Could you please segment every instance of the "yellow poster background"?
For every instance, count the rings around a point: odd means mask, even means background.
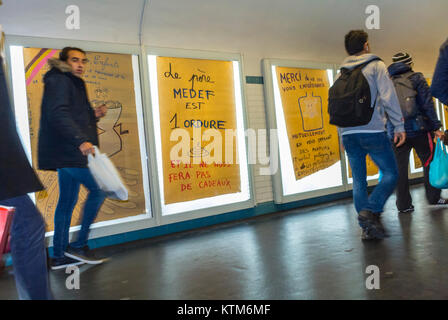
[[[108,114],[97,123],[99,136],[100,150],[108,155],[117,168],[129,192],[129,201],[119,201],[106,199],[95,221],[99,222],[138,215],[146,212],[142,175],[143,175],[140,157],[140,147],[136,109],[132,60],[132,55],[88,52],[86,57],[89,59],[83,79],[85,80],[89,99],[94,108],[104,103],[108,106]],[[37,165],[37,149],[41,102],[44,88],[43,76],[49,69],[47,59],[58,56],[59,50],[34,48],[24,48],[24,63],[26,75],[29,119],[33,165]],[[48,232],[54,229],[53,220],[59,194],[58,188],[57,173],[53,171],[44,171],[38,170],[38,174],[46,189],[36,194],[37,206],[44,216]],[[87,190],[81,187],[78,203],[74,210],[71,223],[72,227],[80,224],[80,212],[87,195]]]
[[[225,131],[237,129],[233,65],[232,61],[223,61],[166,57],[157,57],[157,71],[162,149],[164,192],[165,204],[177,203],[227,194],[236,193],[241,191],[239,166],[236,162],[237,156],[237,142],[235,138],[225,139]],[[188,133],[188,163],[179,163],[170,157],[171,150],[181,141],[170,141],[171,134],[175,129]],[[218,138],[214,137],[207,141],[201,137],[209,128],[221,136],[221,146]],[[232,151],[233,157],[225,158],[226,145],[228,151]],[[223,156],[215,161],[211,161],[219,152]]]
[[[314,173],[327,168],[334,164],[340,160],[339,146],[337,128],[329,124],[328,105],[328,98],[329,82],[326,70],[300,68],[276,67],[277,80],[281,98],[295,174],[296,181]]]
[[[420,159],[417,154],[415,150],[416,149],[412,149],[413,153],[415,168],[415,169],[422,168],[423,166]]]
[[[3,59],[3,63],[5,64],[5,35],[0,25],[0,55]]]
[[[379,169],[370,157],[368,154],[366,157],[366,167],[367,175],[368,177],[377,175],[379,173]],[[352,178],[352,173],[351,168],[349,162],[348,163],[348,172],[349,178]],[[348,162],[348,157],[347,160]]]

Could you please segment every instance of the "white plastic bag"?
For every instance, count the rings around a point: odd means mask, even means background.
[[[99,187],[106,193],[108,198],[116,199],[121,200],[128,200],[128,191],[126,187],[122,181],[120,175],[111,160],[107,156],[106,154],[100,152],[98,148],[94,145],[95,151],[95,156],[88,154],[88,167]]]

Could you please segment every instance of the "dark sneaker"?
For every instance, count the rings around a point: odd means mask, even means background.
[[[64,253],[66,257],[69,257],[88,264],[100,264],[104,262],[104,259],[97,258],[90,250],[88,246],[87,246],[80,248],[75,248],[71,246],[68,246],[66,252]]]
[[[447,205],[448,203],[448,199],[444,199],[442,198],[440,199],[439,199],[437,203],[433,204],[436,205]]]
[[[381,214],[373,214],[375,221],[376,226],[378,230],[379,230],[383,233],[384,237],[389,237],[389,235],[384,226],[382,223],[381,218]]]
[[[377,239],[382,239],[386,236],[384,227],[381,222],[380,216],[377,213],[376,215],[371,212],[366,210],[363,210],[359,212],[358,218],[359,224],[363,230],[367,237]]]
[[[55,258],[51,259],[50,264],[50,266],[52,270],[56,270],[66,268],[71,266],[75,266],[83,264],[83,262],[67,257],[62,257],[60,258]]]
[[[399,213],[412,213],[414,211],[414,207],[412,204],[409,208],[401,210],[399,210]]]
[[[377,238],[371,234],[372,233],[367,230],[368,229],[363,229],[362,232],[361,239],[364,240],[378,240],[378,238]]]

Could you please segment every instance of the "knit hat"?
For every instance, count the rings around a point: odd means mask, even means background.
[[[412,57],[407,53],[403,53],[401,52],[396,54],[392,57],[393,63],[400,62],[410,65],[412,64]]]

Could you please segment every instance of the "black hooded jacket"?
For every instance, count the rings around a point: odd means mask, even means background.
[[[67,63],[57,59],[50,59],[48,63],[52,68],[45,74],[44,79],[45,87],[42,101],[38,148],[38,163],[39,169],[46,170],[55,170],[59,168],[70,167],[87,167],[87,157],[83,155],[79,149],[80,145],[85,142],[89,142],[94,145],[98,145],[98,138],[95,113],[89,102],[84,81],[71,73],[71,68]]]
[[[430,88],[423,74],[419,72],[414,72],[410,77],[411,82],[417,93],[416,99],[419,106],[419,111],[418,115],[422,115],[425,119],[426,127],[423,131],[418,125],[416,119],[405,119],[405,128],[407,137],[414,137],[425,134],[429,131],[436,131],[441,127],[441,123],[438,119],[432,95],[431,94]],[[388,68],[389,73],[391,77],[413,71],[411,66],[401,62],[397,62],[390,65]],[[393,128],[388,121],[387,127],[389,136],[393,138]]]

